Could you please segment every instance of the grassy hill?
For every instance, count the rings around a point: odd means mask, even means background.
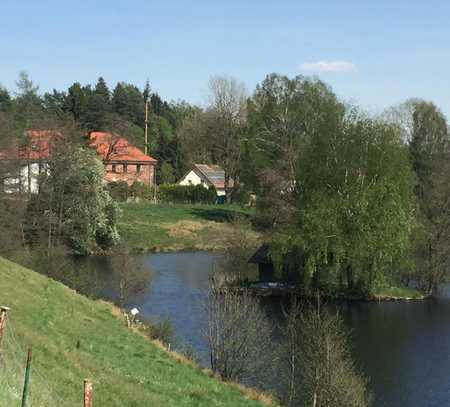
[[[91,378],[94,383],[94,406],[102,407],[191,406],[261,406],[262,402],[251,399],[251,392],[244,394],[237,386],[223,383],[209,376],[197,368],[178,361],[166,352],[142,336],[128,330],[117,315],[117,310],[109,304],[91,301],[59,283],[0,258],[0,304],[11,307],[6,331],[2,347],[2,360],[0,364],[0,406],[18,406],[19,402],[27,347],[33,345],[33,365],[31,375],[31,406],[82,406],[83,378]]]

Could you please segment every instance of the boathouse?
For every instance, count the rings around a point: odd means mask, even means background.
[[[275,270],[274,265],[270,257],[270,247],[268,243],[263,243],[252,256],[249,260],[249,263],[258,265],[259,281],[264,283],[269,282],[273,282],[277,281],[275,274]]]

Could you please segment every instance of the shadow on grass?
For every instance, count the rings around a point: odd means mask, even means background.
[[[188,212],[194,216],[205,220],[219,222],[231,222],[237,218],[250,219],[251,215],[235,209],[217,206],[213,208],[193,208]]]

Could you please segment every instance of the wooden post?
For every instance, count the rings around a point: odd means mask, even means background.
[[[32,352],[31,348],[29,348],[28,351],[27,361],[25,374],[23,391],[21,407],[26,407],[26,406],[29,390],[30,372],[31,370]]]
[[[93,385],[91,381],[92,380],[86,379],[84,381],[84,407],[92,407],[93,405]]]
[[[1,345],[4,333],[5,327],[6,327],[7,313],[11,309],[5,306],[1,306],[0,309],[0,352],[1,350]]]
[[[144,152],[146,156],[148,153],[148,114],[148,100],[146,100],[145,103],[145,139]]]

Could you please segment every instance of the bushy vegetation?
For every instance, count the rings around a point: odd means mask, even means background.
[[[111,196],[119,202],[123,202],[130,199],[135,200],[142,200],[152,202],[175,204],[214,204],[217,200],[217,193],[213,186],[207,188],[202,185],[190,185],[164,184],[156,186],[150,186],[139,182],[135,182],[130,186],[125,182],[111,182],[108,186]]]

